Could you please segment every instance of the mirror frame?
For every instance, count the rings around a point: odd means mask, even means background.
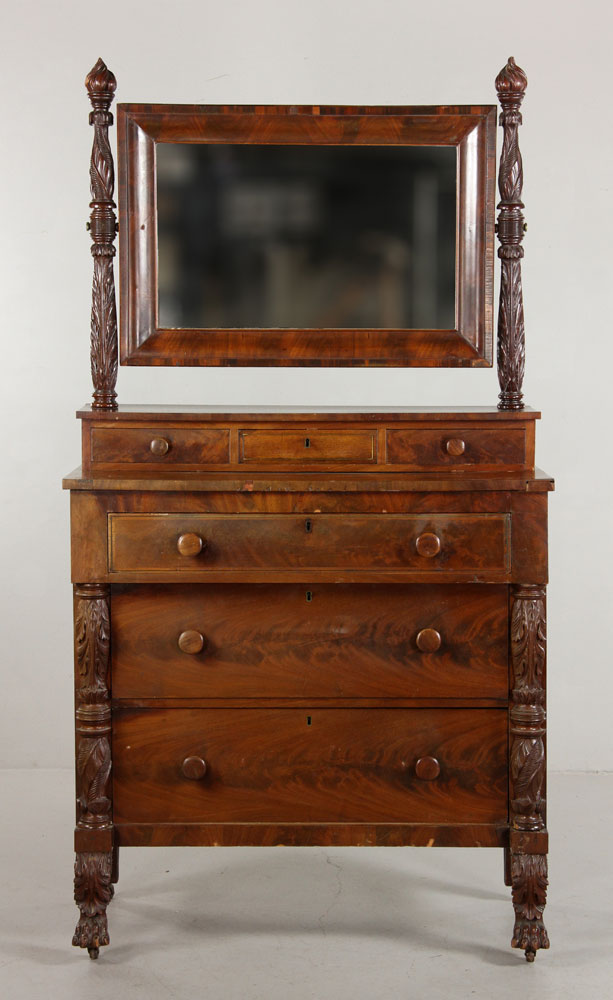
[[[118,109],[118,157],[120,317],[120,363],[124,365],[217,366],[487,367],[493,364],[493,297],[496,106],[377,107],[217,106],[119,104]],[[157,321],[158,303],[157,282],[156,143],[180,143],[456,146],[457,152],[456,271],[456,329],[216,329],[160,328]]]

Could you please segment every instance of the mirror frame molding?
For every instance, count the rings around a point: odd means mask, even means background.
[[[496,106],[368,107],[159,105],[122,104],[118,105],[119,270],[120,286],[120,361],[121,365],[209,366],[476,367],[491,367],[493,355],[493,300]],[[166,329],[157,327],[157,287],[156,146],[157,142],[347,145],[453,145],[457,150],[456,328],[452,330],[388,329]]]

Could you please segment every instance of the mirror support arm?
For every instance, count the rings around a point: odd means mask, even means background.
[[[494,82],[502,109],[500,121],[504,133],[498,180],[501,199],[498,205],[497,233],[500,244],[498,254],[501,261],[501,276],[498,327],[497,358],[500,389],[498,408],[504,410],[519,410],[524,408],[522,388],[525,366],[525,339],[521,263],[524,253],[522,244],[525,228],[523,212],[524,205],[521,199],[523,184],[523,167],[518,141],[518,129],[522,122],[520,108],[527,86],[526,75],[511,57]]]
[[[117,227],[113,197],[114,187],[114,165],[108,137],[108,127],[113,124],[113,116],[109,109],[114,97],[116,86],[115,76],[99,58],[86,78],[85,84],[92,107],[89,117],[90,125],[95,126],[90,166],[91,211],[88,226],[92,241],[91,251],[94,264],[92,290],[91,331],[91,370],[94,389],[92,408],[99,410],[117,410],[115,389],[118,364],[117,317],[113,262]]]

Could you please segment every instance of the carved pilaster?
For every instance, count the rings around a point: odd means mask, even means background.
[[[510,715],[511,747],[510,774],[511,825],[515,830],[529,831],[544,830],[545,792],[545,688],[546,643],[545,590],[539,587],[515,587],[512,594],[511,625],[511,655],[513,675]]]
[[[545,706],[546,638],[545,594],[544,587],[521,585],[512,588],[510,639],[512,678],[510,706],[510,823],[512,831],[519,831],[520,836],[512,835],[512,844],[527,843],[536,844],[535,850],[546,844],[545,821],[545,794],[546,760],[545,748],[546,720]],[[515,919],[512,946],[524,949],[528,961],[533,961],[537,949],[550,947],[543,921],[547,884],[547,859],[545,854],[526,853],[520,848],[511,851],[511,882]]]
[[[86,78],[85,84],[93,109],[89,117],[90,124],[94,126],[94,137],[90,164],[91,212],[88,227],[91,233],[94,266],[92,292],[91,333],[91,370],[94,389],[92,408],[112,410],[117,408],[115,391],[118,361],[116,303],[113,267],[114,243],[117,227],[113,197],[114,187],[114,165],[108,137],[108,127],[113,124],[113,116],[109,109],[114,97],[116,80],[103,61],[99,59]]]
[[[75,587],[76,732],[77,736],[76,757],[76,783],[78,808],[77,827],[91,829],[108,828],[112,826],[110,788],[111,754],[110,740],[111,730],[111,715],[109,686],[110,642],[109,589],[106,585],[87,584]]]
[[[100,836],[107,837],[110,845],[112,826],[111,765],[110,646],[110,593],[108,585],[84,584],[75,587],[75,687],[77,835],[94,845]],[[99,947],[109,943],[105,908],[112,895],[112,852],[96,851],[78,851],[75,866],[75,899],[82,913],[73,938],[73,945],[88,948],[91,957],[97,957]]]
[[[503,129],[503,143],[499,172],[499,188],[501,199],[498,205],[497,233],[500,244],[498,255],[501,261],[501,276],[497,351],[500,391],[498,408],[506,410],[516,410],[524,408],[522,388],[525,365],[525,339],[521,263],[524,253],[522,242],[525,228],[521,196],[523,185],[523,167],[518,141],[518,129],[522,121],[520,109],[527,85],[527,76],[511,57],[496,79],[496,88],[502,109],[500,123]]]
[[[109,938],[106,911],[107,906],[112,898],[114,890],[111,880],[112,864],[112,856],[110,852],[77,853],[75,864],[74,893],[75,901],[80,910],[80,918],[75,930],[72,943],[75,947],[87,948],[91,959],[97,959],[100,946],[109,945]]]

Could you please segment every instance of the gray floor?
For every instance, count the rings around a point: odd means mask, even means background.
[[[119,889],[109,909],[111,944],[96,963],[69,944],[77,913],[71,898],[72,774],[62,771],[0,771],[0,800],[3,806],[1,853],[0,994],[4,1000],[67,1000],[189,998],[220,1000],[371,1000],[482,998],[607,998],[613,996],[613,879],[608,841],[613,813],[613,775],[552,775],[550,780],[551,886],[546,916],[552,947],[528,967],[521,953],[509,949],[513,911],[502,876],[501,850],[403,849],[127,849],[122,853]]]

